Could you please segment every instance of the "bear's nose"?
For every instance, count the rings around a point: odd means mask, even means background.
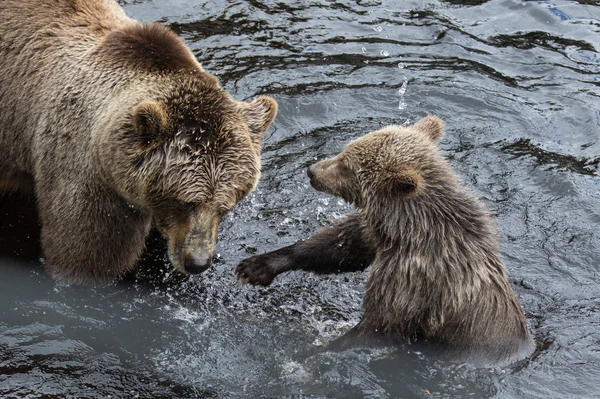
[[[309,178],[310,179],[312,180],[314,176],[313,165],[312,165],[307,168],[307,174]]]
[[[185,257],[184,267],[187,272],[191,274],[197,274],[202,272],[206,270],[211,266],[212,260],[212,255],[205,253],[191,253]]]

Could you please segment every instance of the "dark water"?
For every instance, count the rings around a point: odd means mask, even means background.
[[[280,113],[265,141],[262,180],[256,192],[230,215],[220,230],[219,260],[208,273],[183,281],[171,274],[158,240],[152,242],[137,279],[95,289],[71,287],[53,282],[42,270],[27,202],[19,198],[0,199],[1,278],[0,283],[0,398],[382,398],[600,398],[600,122],[600,2],[592,1],[304,1],[121,1],[128,14],[140,20],[165,22],[182,36],[206,68],[217,75],[238,100],[269,93],[279,101]],[[473,370],[466,366],[438,364],[402,348],[359,349],[338,353],[319,353],[324,344],[345,332],[358,321],[366,272],[326,278],[296,272],[281,277],[268,290],[240,286],[232,272],[236,264],[251,253],[269,251],[308,236],[329,220],[349,211],[349,206],[309,188],[304,168],[315,160],[335,154],[349,140],[387,124],[412,122],[429,113],[440,116],[448,126],[441,147],[468,186],[485,199],[499,222],[507,269],[540,348],[533,359],[511,369]]]

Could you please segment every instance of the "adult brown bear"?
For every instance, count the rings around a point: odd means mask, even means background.
[[[42,227],[41,238],[46,267],[54,277],[73,283],[100,282],[112,280],[132,268],[143,250],[146,237],[153,221],[168,241],[170,261],[182,272],[198,273],[210,265],[220,218],[255,187],[260,173],[261,137],[276,115],[277,105],[270,97],[260,97],[249,103],[234,101],[212,75],[204,71],[191,52],[175,34],[159,24],[142,24],[127,17],[117,3],[111,0],[2,0],[0,6],[0,190],[26,189],[35,192]]]

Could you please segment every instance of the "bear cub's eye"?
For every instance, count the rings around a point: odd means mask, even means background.
[[[344,161],[340,161],[337,165],[338,168],[340,173],[344,174],[349,175],[353,174],[352,170]]]

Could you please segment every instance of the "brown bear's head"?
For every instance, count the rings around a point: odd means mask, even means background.
[[[111,137],[101,155],[103,170],[121,196],[132,206],[151,215],[156,226],[167,240],[170,260],[177,269],[185,273],[199,273],[210,267],[219,224],[223,216],[256,187],[260,174],[261,138],[277,114],[277,104],[271,97],[262,96],[249,103],[233,100],[213,76],[203,71],[188,79],[181,77],[157,84],[162,90],[144,95],[124,117],[125,121]]]
[[[392,199],[407,198],[417,193],[423,188],[425,179],[436,169],[434,165],[441,161],[440,155],[435,147],[443,133],[443,124],[437,117],[428,116],[411,126],[404,127],[392,125],[370,133],[347,144],[343,151],[331,158],[319,162],[309,167],[307,172],[312,186],[316,189],[342,198],[360,208],[373,204],[390,204]]]

